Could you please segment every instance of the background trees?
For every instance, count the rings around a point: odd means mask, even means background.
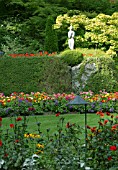
[[[52,17],[50,15],[47,19],[46,27],[45,32],[45,40],[44,47],[45,51],[47,51],[51,53],[53,52],[57,52],[58,50],[58,41],[57,37],[56,32],[53,27],[54,23],[54,21]]]
[[[1,21],[0,30],[0,50],[5,50],[9,51],[11,47],[9,47],[9,44],[13,44],[11,45],[14,50],[18,43],[22,48],[23,46],[23,50],[27,52],[35,50],[35,51],[44,50],[45,37],[45,33],[46,23],[48,16],[52,16],[56,21],[56,17],[61,14],[62,15],[65,13],[69,13],[69,15],[78,14],[79,12],[80,11],[86,13],[87,16],[91,18],[95,17],[97,14],[102,13],[112,15],[114,11],[118,11],[118,0],[98,0],[100,1],[94,0],[61,0],[16,0],[1,0],[0,3],[0,23]],[[65,37],[67,37],[67,32],[61,30],[62,32],[61,36],[63,37],[60,41],[60,35],[58,35],[59,41],[59,47],[60,52],[64,48],[62,45],[65,41]],[[9,42],[8,44],[8,40],[9,38]],[[11,43],[14,42],[14,44]]]

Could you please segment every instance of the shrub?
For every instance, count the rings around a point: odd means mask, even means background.
[[[67,50],[63,51],[60,55],[61,59],[70,66],[74,66],[81,63],[83,59],[82,53],[81,53],[77,50]]]
[[[74,24],[73,25],[73,28],[76,33],[75,39],[76,43],[76,47],[97,48],[96,47],[105,51],[108,51],[108,53],[111,53],[111,49],[114,56],[117,52],[118,46],[117,40],[118,36],[117,31],[117,24],[118,12],[114,12],[111,16],[109,15],[101,14],[101,13],[99,14],[94,18],[89,19],[86,15],[81,14],[77,15],[74,15],[69,17],[68,14],[60,15],[58,16],[56,20],[55,29],[57,29],[59,33],[58,34],[62,35],[61,31],[63,30],[63,32],[67,29],[70,23]],[[66,42],[67,37],[63,37],[65,45],[67,45],[67,40]],[[61,45],[64,46],[64,44]]]
[[[81,87],[83,91],[87,91],[91,90],[96,93],[97,93],[102,89],[106,89],[107,92],[116,91],[118,90],[118,77],[117,72],[115,67],[115,63],[111,57],[106,57],[102,56],[104,57],[90,57],[84,60],[82,64],[81,63],[80,72],[78,74],[78,82],[80,83],[80,87]],[[89,75],[89,70],[91,69],[91,63],[93,65],[94,63],[95,67],[95,71],[90,74]]]
[[[88,159],[87,166],[89,166],[93,169],[101,169],[103,170],[110,169],[108,170],[112,169],[116,170],[118,166],[117,156],[118,154],[118,116],[111,115],[109,112],[104,113],[101,111],[97,112],[97,113],[100,117],[99,123],[98,127],[93,127],[87,126],[87,127],[90,131],[88,134],[87,142],[88,146]]]
[[[56,57],[48,57],[44,56],[46,57],[34,57],[30,58],[22,57],[14,58],[8,57],[4,57],[0,59],[0,81],[1,79],[0,88],[0,92],[2,92],[6,95],[10,94],[13,92],[20,92],[29,93],[33,91],[35,92],[40,91],[40,92],[45,91],[50,94],[54,92],[56,93],[59,92],[67,92],[71,91],[71,75],[67,66],[67,64],[63,63],[60,59],[55,56]]]

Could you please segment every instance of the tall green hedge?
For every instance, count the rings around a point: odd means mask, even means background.
[[[33,91],[35,92],[38,91],[44,91],[48,93],[66,92],[70,92],[71,90],[71,75],[68,69],[69,69],[67,65],[68,64],[63,63],[59,58],[55,57],[50,57],[44,56],[46,57],[36,57],[28,58],[22,57],[14,58],[6,57],[0,58],[0,92],[2,92],[6,95],[7,95],[13,92],[22,92],[29,93]]]

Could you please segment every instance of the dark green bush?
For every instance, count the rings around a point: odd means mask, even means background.
[[[8,95],[13,92],[22,92],[29,93],[33,91],[35,92],[40,91],[44,91],[48,93],[66,92],[70,92],[71,90],[71,75],[68,68],[67,64],[63,63],[64,62],[59,59],[61,58],[53,57],[48,57],[44,56],[46,57],[34,57],[30,58],[22,57],[14,58],[8,57],[4,57],[0,58],[0,81],[1,79],[0,86],[0,92],[2,92],[6,95]]]
[[[83,57],[82,53],[81,53],[77,50],[67,50],[63,51],[60,55],[61,59],[70,66],[74,66],[81,63],[83,59]]]
[[[104,89],[108,92],[113,92],[118,91],[118,76],[117,71],[115,65],[115,63],[112,58],[107,56],[100,57],[89,57],[83,61],[82,66],[81,64],[80,71],[78,76],[78,80],[80,83],[82,88],[83,84],[85,84],[85,87],[81,90],[86,91],[91,90],[96,93],[97,93],[101,90]],[[86,73],[85,68],[86,64],[92,64],[90,63],[95,63],[96,67],[96,72],[92,73],[88,78],[86,82],[87,83],[81,81],[83,80],[81,79],[82,75],[86,75]]]

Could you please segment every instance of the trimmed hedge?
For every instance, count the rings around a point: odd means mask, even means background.
[[[67,65],[68,64],[63,63],[60,58],[56,57],[51,57],[44,56],[46,57],[34,57],[30,58],[22,57],[13,58],[9,57],[4,57],[0,58],[0,92],[2,92],[6,95],[8,95],[12,93],[13,92],[22,92],[27,93],[41,91],[39,92],[43,92],[45,91],[50,94],[54,92],[54,93],[61,92],[59,93],[67,92],[65,93],[70,92],[72,91],[71,86],[71,74]]]
[[[66,50],[62,52],[59,56],[60,56],[62,60],[70,66],[74,66],[81,63],[83,59],[83,56],[81,52],[80,54],[80,51],[75,49],[73,50],[69,50],[71,49],[67,50]]]

